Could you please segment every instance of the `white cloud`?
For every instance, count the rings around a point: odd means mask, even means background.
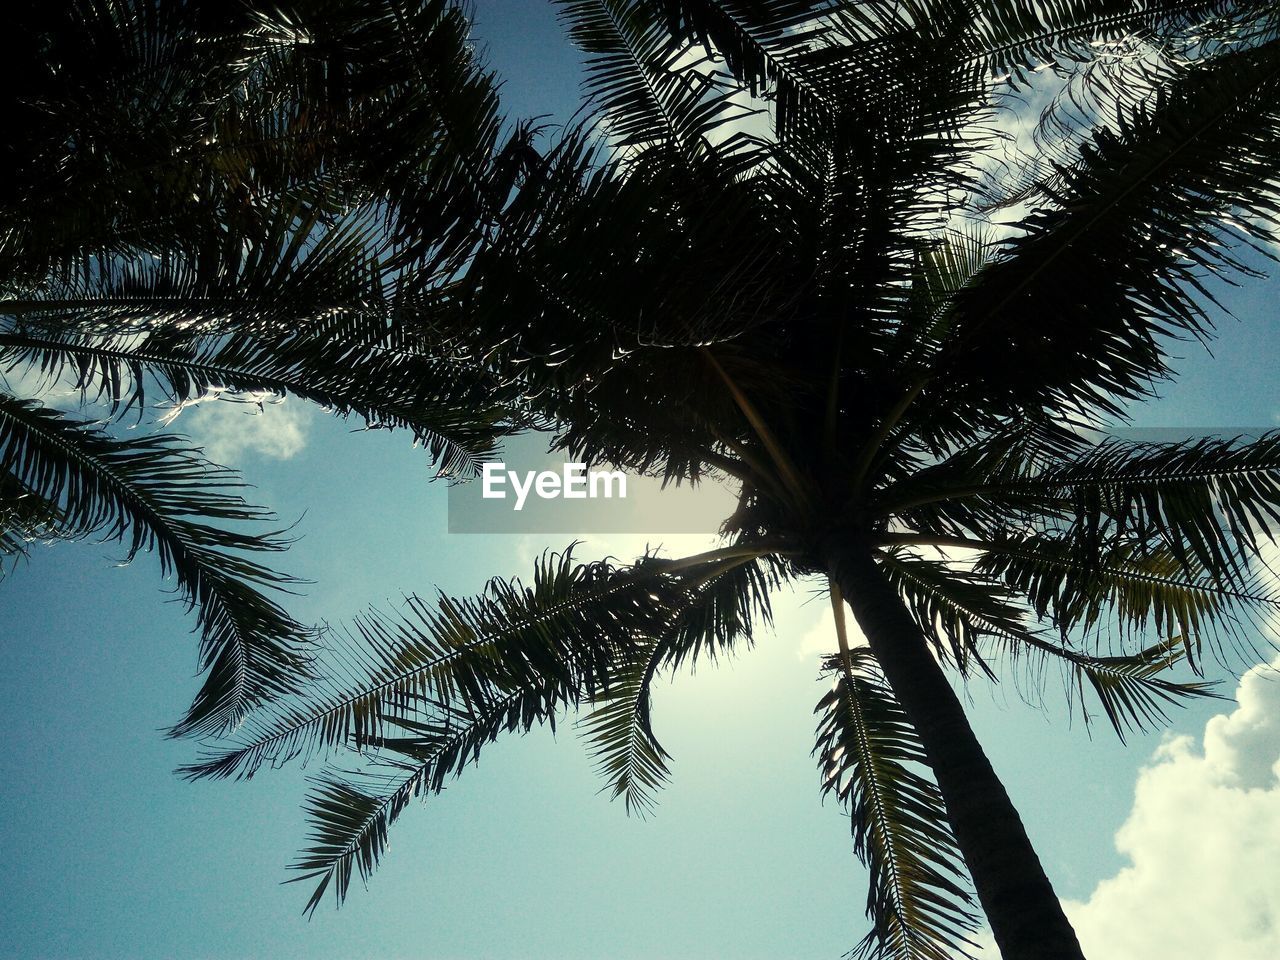
[[[74,378],[50,376],[33,364],[0,370],[0,387],[16,397],[36,400],[46,405],[61,409],[72,410],[80,406],[80,390],[74,386]]]
[[[811,626],[800,638],[795,651],[797,659],[804,660],[815,659],[837,651],[837,642],[834,618],[829,604],[824,604],[822,612]]]
[[[816,621],[801,637],[795,651],[798,660],[811,660],[837,653],[839,649],[834,616],[831,606],[825,595],[813,601],[821,603],[821,612]],[[850,646],[854,648],[867,645],[867,640],[847,605],[845,611],[845,620]]]
[[[1086,901],[1063,902],[1089,960],[1269,960],[1280,955],[1280,657],[1270,665],[1256,667],[1241,678],[1235,710],[1210,719],[1198,744],[1194,736],[1168,736],[1138,777],[1131,813],[1114,838],[1118,850],[1130,862],[1115,875],[1100,882]]]
[[[204,396],[174,405],[157,422],[167,429],[175,420],[182,419],[176,431],[189,437],[214,462],[235,466],[247,454],[256,454],[276,459],[290,459],[305,447],[307,428],[313,413],[305,403],[264,393],[239,395],[236,400],[222,399],[222,391],[215,390]],[[91,382],[88,388],[89,403],[84,402],[81,391],[70,376],[49,376],[33,365],[0,372],[0,387],[19,397],[28,398],[90,420],[97,416],[108,419],[111,415],[106,403],[94,403],[96,384]]]
[[[312,413],[305,405],[296,401],[283,400],[259,404],[250,402],[201,402],[187,405],[183,411],[178,429],[204,448],[206,455],[217,463],[234,465],[243,460],[246,454],[256,454],[276,459],[289,459],[305,448],[307,429]]]
[[[1156,752],[1153,764],[1140,773],[1131,814],[1116,836],[1117,849],[1131,862],[1115,876],[1100,882],[1087,902],[1065,905],[1090,960],[1259,960],[1280,956],[1280,678],[1278,659],[1272,666],[1254,668],[1242,678],[1237,694],[1238,708],[1209,720],[1200,746],[1189,736],[1170,737]]]

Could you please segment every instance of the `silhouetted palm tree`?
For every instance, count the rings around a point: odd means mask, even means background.
[[[1178,660],[1250,650],[1278,602],[1250,564],[1280,505],[1280,438],[1149,444],[1091,440],[1082,428],[1118,416],[1168,374],[1164,340],[1209,335],[1210,278],[1250,273],[1241,259],[1271,234],[1280,157],[1280,50],[1273,3],[801,2],[797,0],[564,0],[561,14],[587,59],[595,124],[570,132],[528,172],[435,316],[518,371],[573,457],[685,482],[726,475],[741,488],[724,547],[689,559],[578,563],[569,551],[543,559],[529,584],[498,580],[476,599],[411,600],[399,615],[366,614],[335,647],[334,669],[305,694],[273,702],[187,775],[236,777],[315,749],[349,748],[376,761],[365,774],[342,773],[343,752],[309,798],[314,837],[295,867],[319,883],[307,908],[375,868],[390,826],[413,796],[436,792],[501,731],[526,730],[584,706],[584,727],[614,792],[642,811],[668,770],[648,714],[652,678],[749,641],[780,580],[818,581],[829,588],[838,626],[816,741],[824,788],[849,806],[856,849],[872,872],[864,955],[941,959],[962,950],[977,921],[966,874],[1007,960],[1080,957],[1080,949],[1012,805],[973,734],[946,674],[993,673],[1017,660],[1062,667],[1081,690],[1092,689],[1118,733],[1160,720],[1165,706],[1206,690],[1165,673]],[[1004,154],[1000,108],[1019,96],[1047,99],[1033,159]],[[846,603],[868,642],[855,646],[843,625]]]
[[[214,732],[234,722],[257,700],[292,689],[308,632],[261,590],[290,582],[251,556],[286,546],[279,534],[261,533],[271,514],[242,500],[238,478],[177,437],[113,433],[109,423],[160,400],[172,407],[216,394],[248,401],[291,394],[377,427],[409,429],[446,474],[466,474],[502,431],[501,391],[478,365],[444,349],[428,328],[403,322],[433,298],[435,284],[460,270],[493,205],[522,166],[530,131],[503,127],[491,78],[466,47],[466,19],[449,3],[326,2],[290,9],[273,3],[87,2],[27,5],[6,22],[15,39],[4,96],[9,124],[0,179],[0,371],[26,376],[0,392],[0,550],[14,556],[39,538],[100,536],[125,542],[129,557],[153,549],[199,617],[205,684],[177,732]],[[71,383],[95,410],[79,415],[47,407],[51,386]]]

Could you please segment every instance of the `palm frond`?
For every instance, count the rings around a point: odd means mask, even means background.
[[[1089,572],[1092,616],[1072,619],[1057,616],[1059,608],[1078,599],[1060,586],[1078,573],[1068,558],[1056,557],[1041,544],[1039,555],[1004,544],[978,559],[972,571],[898,552],[882,555],[882,568],[898,589],[923,632],[944,656],[943,638],[963,672],[974,658],[986,674],[995,678],[991,653],[1004,654],[1006,668],[1022,667],[1032,689],[1022,696],[1043,695],[1047,668],[1051,662],[1064,669],[1069,706],[1078,709],[1087,725],[1091,720],[1083,692],[1091,689],[1122,742],[1129,731],[1146,731],[1169,719],[1165,708],[1199,696],[1214,696],[1213,683],[1174,680],[1162,675],[1185,657],[1194,667],[1193,651],[1198,650],[1206,621],[1216,621],[1230,634],[1244,633],[1232,617],[1220,616],[1223,597],[1212,588],[1153,573],[1154,565],[1122,562],[1115,556]],[[1099,640],[1086,634],[1102,608],[1128,626],[1119,654],[1098,652]],[[1132,652],[1131,636],[1143,636],[1152,626],[1165,639]],[[1031,619],[1044,618],[1048,612],[1062,638],[1056,641]],[[1030,597],[1030,609],[1017,602],[1020,596]],[[1187,624],[1185,633],[1174,633],[1175,625]],[[1031,570],[1044,579],[1029,579]],[[1274,599],[1267,612],[1280,603]]]
[[[787,139],[816,122],[828,121],[833,110],[831,81],[840,62],[857,62],[854,54],[835,45],[829,16],[838,6],[826,0],[662,0],[663,11],[670,44],[681,48],[694,42],[723,61],[725,69],[753,100],[758,97],[771,103],[773,125],[780,139]]]
[[[717,128],[750,117],[752,108],[732,100],[733,88],[704,60],[693,62],[690,47],[673,46],[655,5],[634,0],[559,0],[560,14],[570,37],[587,55],[586,95],[604,118],[610,138],[625,156],[656,148],[671,156],[681,156],[691,162],[706,154]]]
[[[1248,566],[1263,544],[1275,539],[1280,501],[1280,435],[1267,434],[1251,442],[1207,437],[1178,443],[1085,442],[1045,448],[1035,432],[1028,447],[998,437],[925,468],[887,490],[883,510],[913,528],[918,535],[888,536],[887,541],[967,546],[986,553],[982,569],[1006,578],[1011,587],[1028,595],[1039,616],[1049,613],[1063,630],[1094,627],[1104,611],[1118,614],[1121,623],[1139,632],[1151,624],[1196,643],[1207,625],[1235,632],[1228,615],[1234,604],[1265,602],[1267,593]],[[1241,649],[1256,652],[1248,642]]]
[[[334,316],[366,316],[382,299],[385,272],[376,223],[367,207],[340,219],[294,202],[282,201],[233,232],[228,231],[192,250],[175,245],[159,250],[138,247],[101,253],[94,250],[62,262],[35,282],[7,290],[3,312],[30,330],[121,336],[163,330],[198,334],[290,329],[303,324],[336,326]]]
[[[237,492],[242,486],[233,472],[213,465],[172,437],[152,436],[116,439],[89,422],[77,421],[37,403],[0,394],[0,473],[58,509],[57,527],[63,534],[80,537],[94,535],[125,544],[127,561],[142,551],[156,551],[164,575],[172,575],[186,603],[198,612],[201,669],[208,671],[205,682],[175,733],[215,733],[236,722],[256,702],[292,691],[302,668],[307,631],[259,589],[284,587],[292,581],[243,555],[250,552],[279,552],[288,544],[278,534],[239,532],[233,525],[271,521],[270,513],[246,503]]]
[[[483,746],[504,732],[527,731],[536,723],[551,722],[541,689],[529,688],[462,701],[456,708],[436,703],[397,724],[399,737],[373,739],[363,746],[380,750],[374,764],[367,769],[346,772],[331,768],[314,778],[303,808],[311,824],[309,844],[289,868],[297,873],[289,881],[317,881],[303,912],[312,915],[332,883],[336,904],[340,906],[348,894],[353,869],[367,883],[387,848],[389,830],[413,798],[442,792],[447,781],[477,759]]]
[[[713,659],[733,650],[739,640],[751,644],[754,625],[772,623],[768,593],[779,581],[769,559],[743,557],[692,569],[685,600],[665,633],[641,639],[628,660],[620,664],[613,681],[602,695],[594,699],[580,726],[608,790],[614,798],[622,797],[628,814],[648,815],[656,806],[654,794],[667,780],[669,755],[655,737],[651,720],[651,684],[659,672],[673,670],[688,662],[692,669],[700,656]]]
[[[34,279],[88,251],[189,249],[253,229],[260,214],[295,203],[329,216],[374,200],[398,263],[460,264],[476,238],[476,224],[501,204],[528,138],[513,134],[504,145],[494,77],[476,59],[461,6],[449,0],[346,0],[299,9],[236,7],[214,12],[205,5],[175,1],[158,13],[143,3],[75,3],[53,11],[31,11],[19,24],[33,61],[11,94],[28,135],[13,149],[13,179],[0,203],[10,213],[13,269]],[[367,150],[368,137],[377,136],[380,150]]]
[[[419,785],[418,770],[405,763],[405,770],[398,776],[389,773],[354,775],[327,772],[314,778],[304,802],[304,811],[311,826],[307,846],[291,866],[300,873],[289,881],[315,880],[316,884],[304,909],[308,916],[314,913],[332,883],[336,901],[339,905],[346,899],[353,870],[358,870],[360,878],[367,882],[387,848],[389,828],[408,805]]]
[[[1051,655],[1063,658],[1072,664],[1076,690],[1085,722],[1089,723],[1089,715],[1083,706],[1085,683],[1089,685],[1121,742],[1125,741],[1127,733],[1166,728],[1169,721],[1168,708],[1198,697],[1215,697],[1215,683],[1199,681],[1176,681],[1160,675],[1175,668],[1185,651],[1182,637],[1174,637],[1130,655],[1118,656],[1083,656],[1062,648],[1051,651]]]
[[[824,671],[833,677],[832,687],[814,709],[820,717],[815,748],[823,776],[823,793],[835,795],[850,811],[855,851],[872,873],[866,913],[872,919],[872,930],[853,952],[856,957],[910,960],[949,960],[974,945],[968,936],[978,927],[963,872],[963,861],[949,828],[945,807],[935,784],[922,774],[928,762],[915,732],[880,673],[868,649],[850,650],[848,669],[839,657],[828,658]]]
[[[631,661],[642,638],[666,635],[676,614],[688,603],[688,589],[683,577],[663,575],[661,563],[649,557],[630,567],[617,567],[605,561],[578,564],[570,551],[540,559],[531,584],[494,579],[478,597],[457,599],[441,595],[434,604],[411,596],[399,614],[365,613],[344,636],[333,636],[322,679],[297,698],[280,699],[244,722],[231,748],[222,748],[181,770],[189,778],[251,777],[264,763],[277,765],[295,757],[344,746],[355,747],[383,736],[383,726],[413,720],[419,704],[447,704],[450,709],[493,691],[535,690],[543,697],[545,717],[608,690],[620,665]]]
[[[155,376],[174,403],[220,389],[295,393],[380,427],[408,427],[448,475],[466,474],[502,433],[500,406],[519,418],[518,391],[502,391],[485,368],[431,335],[431,316],[532,157],[530,126],[507,124],[498,108],[495,79],[475,57],[462,7],[448,0],[351,0],[294,10],[236,7],[216,12],[201,4],[86,3],[29,12],[16,25],[39,60],[6,95],[29,135],[8,149],[0,205],[6,226],[0,238],[0,363],[36,362],[49,376],[68,370],[113,406],[143,405],[142,372]]]
[[[5,558],[24,557],[31,542],[43,539],[53,539],[57,537],[62,514],[53,503],[33,491],[10,473],[0,473],[0,579],[5,575]]]
[[[602,789],[610,791],[612,798],[622,797],[627,813],[643,817],[651,813],[656,804],[654,794],[668,780],[670,756],[657,739],[652,727],[650,686],[661,661],[663,644],[656,639],[641,645],[635,661],[620,670],[607,695],[598,699],[580,722],[580,728],[589,745],[598,773],[607,782]]]
[[[1023,235],[1005,242],[1004,250],[957,299],[951,338],[934,367],[933,400],[922,415],[947,421],[946,410],[968,401],[946,385],[999,379],[1004,402],[1019,406],[1087,409],[1120,415],[1119,401],[1143,396],[1169,366],[1160,341],[1170,337],[1208,337],[1210,327],[1203,304],[1205,276],[1228,276],[1246,269],[1233,253],[1244,238],[1229,225],[1233,218],[1252,222],[1273,221],[1276,210],[1273,171],[1277,122],[1275,89],[1280,82],[1280,45],[1273,40],[1180,68],[1176,81],[1158,86],[1152,98],[1122,112],[1115,124],[1096,127],[1049,205],[1040,208],[1020,223]]]
[[[986,70],[1017,87],[1032,86],[1036,68],[1060,66],[1063,72],[1089,63],[1116,47],[1134,43],[1159,44],[1164,37],[1177,37],[1183,31],[1205,32],[1216,18],[1239,12],[1242,6],[1264,9],[1264,5],[1215,0],[1055,0],[1031,4],[1022,0],[996,0],[978,5],[971,35],[973,50]]]
[[[1245,444],[1236,439],[1205,438],[1172,444],[1136,444],[1119,441],[1103,442],[1076,460],[1049,469],[1034,478],[1006,485],[1012,490],[1054,491],[1070,506],[1075,540],[1081,547],[1098,546],[1115,538],[1131,538],[1147,551],[1158,549],[1173,557],[1187,574],[1208,576],[1222,583],[1237,583],[1247,575],[1248,558],[1257,554],[1261,541],[1274,541],[1280,520],[1280,433],[1272,433]]]
[[[426,448],[441,474],[458,476],[475,475],[477,459],[494,448],[496,439],[509,431],[514,405],[502,406],[503,389],[477,366],[445,360],[403,341],[403,337],[384,325],[366,324],[361,336],[350,330],[339,336],[302,327],[276,334],[235,333],[224,336],[188,336],[163,330],[123,337],[6,332],[0,322],[0,367],[36,371],[47,381],[69,381],[80,390],[83,400],[105,403],[114,415],[143,410],[158,399],[148,393],[148,381],[154,381],[163,402],[177,412],[185,403],[219,395],[292,395],[317,403],[338,416],[358,416],[369,427],[406,429]]]
[[[1264,567],[1250,571],[1229,586],[1194,565],[1190,571],[1168,548],[1148,549],[1141,540],[1116,537],[1100,543],[1094,555],[1084,554],[1080,542],[1069,536],[1040,535],[997,540],[986,545],[987,552],[977,561],[977,569],[990,576],[997,577],[1026,597],[1037,616],[1048,617],[1063,637],[1076,633],[1095,649],[1104,647],[1102,630],[1119,640],[1106,645],[1132,649],[1132,639],[1153,634],[1166,639],[1178,637],[1192,666],[1199,670],[1202,649],[1207,645],[1220,662],[1264,659],[1264,646],[1277,644],[1273,619],[1280,606],[1274,573]]]
[[[220,750],[180,770],[190,778],[251,777],[264,764],[278,765],[301,754],[349,750],[374,762],[372,769],[347,772],[331,769],[315,782],[308,803],[312,842],[294,866],[301,878],[319,881],[306,909],[313,912],[332,882],[339,903],[345,898],[354,869],[366,880],[385,849],[388,829],[412,797],[439,791],[501,733],[554,725],[565,710],[589,701],[600,706],[582,722],[617,793],[626,796],[629,809],[644,810],[663,775],[663,753],[648,724],[648,685],[658,665],[695,655],[694,647],[725,648],[741,635],[750,636],[751,618],[760,608],[754,585],[761,579],[757,559],[662,561],[647,557],[624,569],[604,561],[579,565],[569,552],[545,556],[536,567],[532,586],[496,579],[477,599],[440,598],[433,608],[413,597],[400,617],[365,614],[345,638],[334,640],[315,675],[317,684],[290,703],[278,701],[246,721],[238,735],[240,746]]]
[[[926,559],[900,550],[881,554],[881,568],[902,597],[924,635],[934,646],[940,659],[949,657],[962,674],[966,674],[974,657],[985,674],[991,675],[991,668],[980,659],[980,639],[988,635],[1021,635],[1027,628],[1024,611],[1018,604],[1014,592],[994,579],[960,569],[943,561]]]
[[[832,5],[826,0],[661,0],[665,23],[673,44],[688,44],[695,41],[724,57],[727,68],[736,79],[754,89],[763,88],[774,82],[783,82],[787,70],[783,60],[787,47],[804,42],[823,14],[830,11]]]

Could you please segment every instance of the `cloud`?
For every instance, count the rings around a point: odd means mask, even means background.
[[[17,365],[7,369],[0,368],[0,388],[19,398],[36,400],[46,405],[59,409],[74,409],[80,406],[81,391],[74,386],[74,378],[53,376],[41,370],[34,363],[25,366]]]
[[[261,404],[241,402],[202,402],[187,405],[181,415],[180,430],[205,449],[206,456],[217,463],[235,465],[250,453],[281,460],[292,458],[305,447],[307,430],[312,413],[303,403],[286,400]]]
[[[809,660],[837,652],[838,646],[834,618],[829,604],[824,604],[821,612],[814,623],[800,638],[795,651],[796,659]]]
[[[1239,684],[1236,710],[1210,719],[1199,745],[1189,736],[1169,737],[1137,779],[1133,809],[1116,836],[1117,849],[1131,862],[1116,875],[1100,882],[1086,903],[1068,902],[1066,908],[1090,960],[1260,960],[1280,955],[1280,676],[1280,661],[1248,671]]]
[[[1248,671],[1238,685],[1236,709],[1209,719],[1202,737],[1169,736],[1156,751],[1150,764],[1139,773],[1131,813],[1116,835],[1116,847],[1129,863],[1116,874],[1099,882],[1087,901],[1064,901],[1065,908],[1089,960],[1269,960],[1280,955],[1280,660]]]
[[[249,453],[282,460],[291,458],[305,448],[308,425],[314,413],[306,404],[267,394],[248,394],[218,402],[223,395],[216,390],[204,396],[174,405],[157,422],[165,429],[180,418],[182,423],[175,429],[203,448],[209,459],[221,464],[236,465]],[[0,372],[0,387],[18,397],[37,400],[44,404],[90,420],[97,416],[106,421],[112,414],[106,403],[94,403],[96,382],[90,382],[87,391],[88,403],[70,375],[52,376],[29,364]]]
[[[811,660],[837,653],[839,649],[834,616],[833,612],[824,591],[824,595],[814,601],[821,604],[821,610],[816,621],[812,625],[800,638],[795,651],[798,660]],[[867,640],[850,610],[846,606],[845,617],[850,647],[854,648],[867,645]]]

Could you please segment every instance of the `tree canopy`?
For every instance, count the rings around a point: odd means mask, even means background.
[[[260,168],[287,167],[286,183],[208,263],[203,245],[133,249],[141,266],[123,267],[86,240],[63,287],[58,260],[18,259],[13,356],[69,362],[94,389],[142,366],[82,364],[89,346],[33,347],[29,337],[126,337],[125,353],[161,335],[238,349],[267,367],[299,351],[275,381],[162,375],[178,400],[199,386],[295,392],[343,412],[414,429],[454,473],[507,429],[538,423],[573,457],[684,483],[728,477],[740,494],[720,548],[690,558],[580,562],[571,548],[545,555],[529,580],[498,578],[473,598],[412,598],[396,613],[370,612],[328,635],[305,672],[281,669],[244,693],[219,681],[182,729],[222,733],[186,776],[251,778],[259,769],[321,752],[330,763],[306,800],[313,830],[296,875],[315,884],[307,910],[373,872],[409,799],[438,792],[499,735],[557,723],[576,710],[610,792],[644,813],[668,770],[649,710],[654,678],[749,643],[781,582],[816,582],[829,592],[837,618],[814,742],[824,789],[848,807],[855,850],[871,871],[864,957],[945,958],[968,949],[982,909],[1005,958],[1080,957],[1079,946],[1021,824],[948,682],[1031,663],[1092,692],[1118,734],[1160,723],[1171,705],[1209,690],[1171,668],[1254,654],[1280,601],[1257,562],[1280,517],[1280,436],[1135,443],[1096,434],[1171,375],[1169,344],[1212,337],[1215,284],[1254,278],[1274,238],[1280,146],[1280,38],[1272,2],[695,0],[561,0],[562,22],[587,59],[585,112],[559,132],[501,122],[492,79],[475,61],[457,5],[368,0],[237,19],[235,68],[263,46],[264,124],[290,144],[216,183],[222,208]],[[4,454],[25,524],[55,527],[74,504],[36,455]],[[288,90],[319,88],[339,106],[291,118],[274,93],[277,60]],[[229,312],[178,306],[163,291],[207,289],[253,297]],[[149,328],[127,296],[139,284],[176,314]],[[30,250],[61,250],[57,216],[32,218]],[[35,426],[65,418],[16,396],[5,402]],[[118,34],[148,33],[152,7],[110,6],[136,15]],[[312,127],[351,154],[310,152]],[[1029,142],[1015,133],[1030,104],[1037,118]],[[127,410],[136,393],[113,385],[106,397]],[[113,532],[140,530],[133,514],[113,514]],[[111,311],[81,302],[105,284]],[[33,426],[3,449],[34,450]],[[87,425],[70,425],[82,447],[99,440]],[[377,152],[358,139],[379,128]],[[867,640],[855,643],[846,609]]]

